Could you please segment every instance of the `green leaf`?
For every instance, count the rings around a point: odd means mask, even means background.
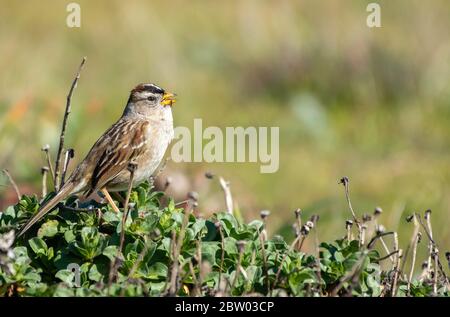
[[[210,242],[203,242],[201,245],[202,256],[204,260],[208,261],[212,265],[216,264],[216,252],[220,249],[219,242],[212,241]]]
[[[46,222],[38,229],[37,236],[40,238],[47,237],[51,237],[55,236],[58,232],[58,224],[59,224],[57,220],[50,220]]]
[[[74,272],[70,271],[66,269],[62,269],[64,270],[59,270],[55,275],[55,277],[68,284],[69,284],[71,287],[74,280],[75,276]]]
[[[42,239],[38,237],[35,237],[29,240],[29,244],[32,249],[36,255],[43,254],[41,255],[45,255],[47,254],[47,250],[48,248],[46,244]]]
[[[150,279],[155,279],[161,277],[167,277],[168,269],[168,267],[164,264],[160,262],[156,262],[156,263],[150,266],[146,277]]]
[[[334,253],[334,257],[336,261],[341,262],[342,262],[346,259],[345,258],[341,252],[338,251]]]
[[[113,261],[116,256],[117,256],[117,252],[118,248],[116,245],[111,245],[109,246],[108,246],[103,250],[102,254],[106,256],[111,261]]]
[[[96,282],[99,282],[103,277],[103,276],[98,270],[96,264],[93,264],[89,271],[88,278]]]
[[[64,236],[65,240],[67,243],[71,243],[71,242],[75,241],[76,237],[73,231],[74,230],[68,230],[64,232]]]

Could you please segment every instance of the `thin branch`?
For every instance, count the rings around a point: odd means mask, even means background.
[[[55,172],[53,168],[53,165],[51,161],[51,157],[49,149],[50,149],[50,145],[46,144],[40,149],[45,153],[47,164],[50,170],[52,181],[52,182],[55,188]]]
[[[8,179],[15,191],[18,199],[20,202],[21,196],[21,195],[16,183],[15,182],[7,169],[3,169],[3,173],[7,176]]]
[[[412,220],[414,225],[414,229],[409,243],[404,254],[404,260],[402,264],[401,271],[404,271],[404,266],[405,268],[407,258],[410,250],[412,246],[413,248],[416,241],[417,236],[419,233],[420,226],[417,218],[420,217],[420,216],[415,213],[412,216],[407,218],[408,223],[409,222]]]
[[[349,178],[345,176],[340,180],[340,182],[339,183],[344,185],[346,199],[354,221],[357,226],[358,230],[359,244],[359,246],[363,245],[360,243],[365,241],[363,241],[363,230],[361,224],[356,215],[356,214],[353,209],[350,198],[349,193]]]
[[[392,256],[396,254],[398,254],[399,250],[395,250],[380,258],[376,259],[377,262],[380,262],[389,258],[391,258],[392,260]]]
[[[47,166],[45,166],[41,168],[42,178],[42,198],[45,198],[47,194],[47,176],[49,169]]]
[[[225,201],[227,210],[229,214],[233,214],[233,201],[231,193],[230,186],[229,182],[225,181],[221,176],[219,179],[219,181],[221,186],[224,192],[225,196]]]
[[[384,232],[380,233],[371,239],[371,240],[367,246],[368,249],[372,249],[376,241],[382,237],[388,235],[394,234],[395,233],[390,231],[388,232]]]
[[[83,58],[77,72],[76,76],[73,81],[70,89],[66,99],[66,107],[61,130],[59,146],[55,163],[55,189],[58,193],[60,186],[59,180],[60,168],[60,162],[63,149],[64,146],[65,132],[67,124],[68,115],[70,114],[71,110],[71,100],[73,92],[77,85],[78,79],[79,81],[81,71],[86,61],[86,57]]]
[[[345,283],[353,278],[358,272],[360,267],[364,261],[367,255],[365,251],[361,257],[360,257],[358,261],[356,261],[351,270],[344,276],[340,279],[338,284],[334,287],[330,293],[330,296],[333,297],[337,296],[338,293]]]
[[[415,234],[415,238],[413,246],[413,250],[411,267],[409,276],[408,280],[407,289],[407,295],[410,296],[410,289],[415,266],[417,250],[418,243],[420,242],[421,236],[420,232],[417,232],[416,236]],[[404,263],[406,263],[406,256],[405,259]]]
[[[259,236],[261,247],[261,254],[263,261],[263,266],[266,277],[267,283],[267,295],[271,294],[270,293],[271,288],[270,287],[270,282],[268,270],[267,261],[265,251],[265,244],[264,239],[262,235],[262,232],[260,232]]]
[[[179,234],[177,239],[173,241],[174,248],[173,249],[173,260],[171,272],[170,282],[169,295],[171,296],[175,296],[178,290],[177,283],[178,278],[179,274],[179,258],[184,238],[190,215],[192,211],[193,203],[194,203],[191,199],[187,204],[187,205],[184,211],[184,215],[182,223]]]
[[[224,258],[225,249],[224,242],[224,236],[222,226],[220,222],[217,222],[216,225],[219,231],[221,239],[221,258],[219,274],[217,287],[219,292],[220,290],[221,292],[220,285],[221,287],[222,271],[223,273]]]
[[[74,154],[74,150],[72,149],[68,149],[65,154],[65,158],[63,168],[63,172],[61,178],[61,187],[63,186],[65,182],[65,178],[69,163],[72,158],[73,160]]]
[[[395,297],[397,293],[398,278],[399,278],[401,272],[400,271],[400,263],[402,255],[402,249],[399,249],[398,235],[397,232],[394,232],[394,251],[398,251],[395,258],[395,263],[393,267],[394,274],[391,291],[391,297]]]
[[[129,205],[129,201],[133,185],[134,178],[136,169],[137,169],[137,164],[132,162],[130,162],[128,168],[128,169],[130,173],[130,179],[127,193],[125,201],[123,214],[122,219],[122,226],[121,230],[120,237],[119,253],[122,253],[125,235],[125,230],[126,220],[128,215]]]
[[[287,251],[284,255],[280,263],[281,264],[275,265],[278,266],[278,270],[277,270],[274,283],[273,282],[271,293],[272,293],[278,282],[279,276],[281,272],[283,264],[288,254],[288,253],[292,252],[292,251],[302,237],[303,238],[305,237],[301,234],[300,233],[292,243]],[[271,295],[272,297],[272,294]]]

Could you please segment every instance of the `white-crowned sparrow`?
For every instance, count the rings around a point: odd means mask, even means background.
[[[70,195],[80,193],[85,197],[97,191],[101,191],[116,210],[108,191],[120,191],[128,188],[130,180],[130,172],[128,168],[130,162],[134,162],[136,166],[132,185],[135,186],[148,179],[154,172],[160,163],[170,142],[174,137],[173,121],[171,107],[175,101],[175,95],[153,84],[140,84],[132,90],[123,114],[120,119],[107,130],[95,143],[85,158],[76,168],[58,193],[40,208],[38,212],[22,227],[18,235],[19,237],[60,202]]]

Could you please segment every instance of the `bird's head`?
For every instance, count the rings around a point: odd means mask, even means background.
[[[161,114],[171,112],[171,107],[176,101],[175,94],[167,92],[163,89],[156,85],[151,83],[144,83],[138,85],[131,91],[129,99],[124,114],[138,114],[146,116]]]

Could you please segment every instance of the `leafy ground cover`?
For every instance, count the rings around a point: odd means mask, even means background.
[[[294,227],[296,238],[290,244],[281,236],[268,237],[265,229],[270,215],[264,211],[259,219],[245,224],[237,217],[227,212],[216,213],[209,220],[194,216],[196,207],[195,196],[179,205],[165,197],[163,192],[154,191],[148,182],[131,191],[128,215],[123,226],[123,212],[115,213],[110,206],[93,201],[81,204],[76,197],[71,197],[49,214],[33,229],[14,242],[14,233],[22,223],[38,210],[40,200],[35,196],[23,196],[17,204],[9,207],[0,214],[0,296],[214,296],[221,295],[246,296],[449,296],[448,280],[440,261],[436,245],[430,240],[432,250],[431,261],[425,264],[421,275],[413,278],[408,269],[402,266],[401,261],[408,253],[415,258],[415,251],[421,237],[420,230],[415,230],[412,243],[404,253],[395,244],[396,234],[384,231],[379,225],[371,238],[366,233],[376,222],[376,215],[382,211],[377,209],[373,216],[366,216],[361,220],[347,221],[347,231],[335,241],[319,243],[316,228],[319,217],[315,216],[302,223],[302,210],[295,210]],[[385,256],[378,248],[380,243],[384,244],[389,235],[394,236],[394,250]],[[311,255],[301,251],[305,239],[314,239],[317,253]],[[381,261],[391,261],[390,269],[381,270]],[[419,214],[411,216],[419,229]],[[122,230],[124,235],[122,250],[120,241]],[[50,193],[44,200],[55,194]]]

